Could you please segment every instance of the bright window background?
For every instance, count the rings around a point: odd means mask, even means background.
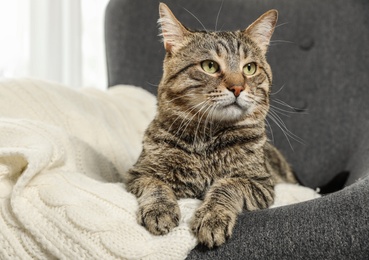
[[[107,84],[106,55],[105,54],[104,29],[104,15],[107,4],[109,0],[82,0],[82,42],[83,82],[82,80],[83,86],[101,87],[106,88]]]
[[[0,78],[29,77],[34,77],[58,82],[74,88],[83,87],[92,87],[105,89],[107,85],[105,49],[104,40],[104,11],[109,0],[0,0]]]

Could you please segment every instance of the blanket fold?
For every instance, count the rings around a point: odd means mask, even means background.
[[[1,231],[6,248],[0,250],[5,259],[25,258],[48,259],[52,256],[63,259],[183,259],[196,244],[195,239],[184,221],[168,236],[155,237],[150,234],[142,227],[137,224],[135,215],[137,204],[135,197],[124,190],[124,185],[120,183],[110,183],[90,178],[78,170],[74,150],[76,145],[75,138],[70,138],[62,129],[38,122],[2,118],[0,128],[0,132],[7,134],[0,137],[1,148],[0,153],[1,203],[2,212]],[[184,216],[191,214],[196,204],[193,208],[181,207]],[[99,169],[98,165],[99,161],[90,161],[88,167]],[[113,173],[117,170],[110,164],[112,168],[104,167],[104,170]],[[83,150],[87,151],[90,147],[86,146]],[[171,250],[167,250],[170,243]]]

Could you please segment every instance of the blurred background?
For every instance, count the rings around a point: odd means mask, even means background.
[[[0,79],[16,77],[35,77],[55,81],[74,88],[85,87],[93,87],[101,89],[107,88],[106,64],[104,38],[104,11],[109,0],[0,0]]]

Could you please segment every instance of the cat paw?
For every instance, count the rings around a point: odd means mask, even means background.
[[[200,243],[205,245],[209,248],[213,248],[215,246],[220,246],[232,235],[232,231],[234,226],[236,222],[236,215],[231,212],[227,212],[223,210],[219,211],[215,210],[208,210],[200,208],[196,213],[191,223],[191,228],[193,232],[198,239]]]
[[[151,233],[155,235],[164,235],[170,232],[174,227],[178,226],[180,217],[180,210],[178,205],[175,201],[175,203],[166,202],[168,203],[159,203],[147,204],[140,207],[138,213],[138,222],[143,226]]]

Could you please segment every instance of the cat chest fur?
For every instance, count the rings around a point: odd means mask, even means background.
[[[233,132],[226,132],[216,136],[204,143],[198,141],[196,145],[173,139],[169,136],[160,135],[157,131],[152,135],[148,129],[144,143],[144,149],[140,158],[134,168],[135,175],[150,175],[164,182],[172,188],[177,198],[202,198],[208,189],[217,179],[231,177],[251,178],[268,177],[260,175],[265,175],[265,159],[263,145],[267,139],[264,134],[247,134],[243,131]]]

